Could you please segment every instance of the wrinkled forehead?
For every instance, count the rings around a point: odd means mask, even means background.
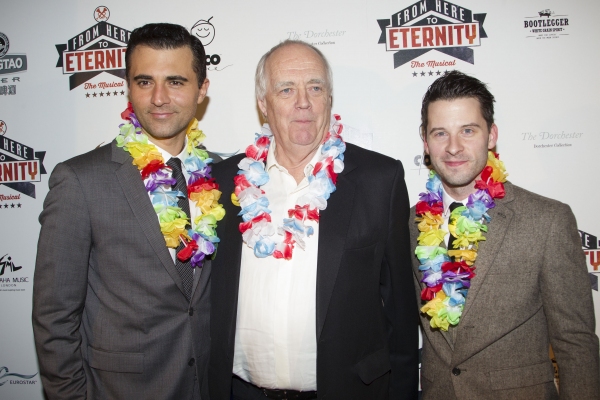
[[[269,83],[275,80],[291,78],[307,78],[312,80],[317,79],[326,81],[326,73],[325,66],[322,59],[315,51],[308,47],[294,44],[279,48],[268,58],[265,67],[265,72]]]

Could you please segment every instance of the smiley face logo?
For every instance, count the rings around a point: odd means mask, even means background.
[[[209,21],[214,17],[212,17],[207,20],[200,20],[193,26],[191,30],[191,34],[198,38],[204,46],[208,46],[213,40],[215,36],[215,30],[214,26]]]

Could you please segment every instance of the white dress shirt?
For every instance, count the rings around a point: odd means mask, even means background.
[[[316,283],[319,230],[318,223],[308,220],[307,225],[314,227],[314,234],[305,239],[306,247],[305,251],[295,244],[292,260],[277,259],[273,257],[257,258],[251,248],[244,244],[242,248],[233,369],[233,373],[248,382],[260,387],[269,389],[316,390]],[[273,224],[280,226],[289,209],[293,209],[298,198],[308,192],[308,178],[320,156],[321,146],[304,169],[305,178],[299,183],[275,160],[275,141],[273,138],[265,166],[271,180],[260,188],[267,194]]]

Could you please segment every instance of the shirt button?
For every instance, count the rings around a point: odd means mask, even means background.
[[[461,374],[461,370],[458,368],[453,368],[452,370],[452,374],[456,376],[460,375]]]
[[[189,315],[192,316],[194,312],[194,311],[193,307],[190,307],[188,311]]]
[[[195,363],[195,359],[193,358],[191,358],[188,363],[189,366],[193,366]]]

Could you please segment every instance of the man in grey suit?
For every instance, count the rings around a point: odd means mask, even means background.
[[[48,399],[207,399],[206,368],[210,339],[208,328],[210,261],[202,263],[202,256],[209,258],[211,245],[194,231],[208,212],[200,210],[185,194],[196,182],[213,186],[207,152],[197,147],[201,134],[193,123],[197,108],[206,95],[209,84],[206,74],[205,53],[201,43],[178,24],[150,24],[132,31],[126,55],[126,71],[132,108],[121,115],[129,120],[121,128],[121,133],[113,143],[56,165],[49,182],[50,190],[44,203],[34,282],[33,327],[43,385]]]
[[[472,77],[453,71],[435,81],[425,94],[422,105],[422,139],[434,171],[412,212],[417,214],[416,221],[410,224],[412,246],[415,250],[413,269],[422,314],[423,342],[421,381],[424,399],[598,399],[600,395],[599,353],[590,283],[574,216],[568,205],[534,194],[506,181],[503,166],[496,154],[488,151],[495,147],[499,131],[493,120],[493,97],[484,84]],[[560,381],[559,391],[554,382],[554,372],[549,356],[550,344],[556,357]]]

